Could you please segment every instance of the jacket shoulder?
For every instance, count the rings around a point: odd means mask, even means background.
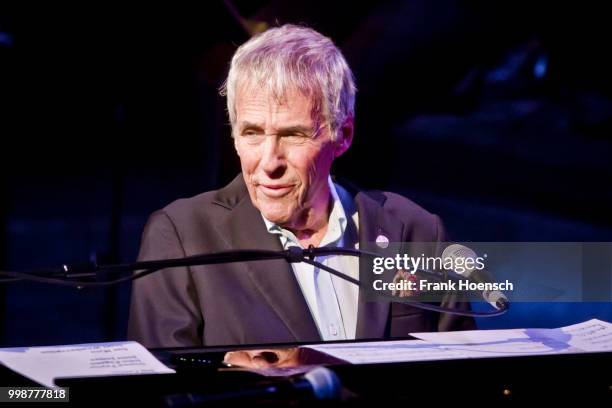
[[[205,217],[209,218],[226,213],[226,210],[230,210],[239,205],[241,201],[248,198],[248,193],[241,174],[239,174],[227,185],[217,190],[213,190],[199,194],[189,198],[184,198],[178,199],[169,204],[160,211],[166,214],[170,219],[179,221],[184,219],[193,220],[193,217]]]
[[[410,233],[410,239],[426,242],[433,242],[446,240],[446,236],[443,224],[439,216],[425,209],[410,199],[399,194],[392,192],[383,191],[381,193],[385,199],[382,207],[391,214],[401,220],[407,226]]]
[[[177,199],[167,205],[160,210],[172,218],[186,213],[194,213],[198,210],[214,208],[215,197],[218,191],[219,190],[212,190],[190,197]]]
[[[430,219],[436,216],[410,199],[397,193],[385,191],[381,191],[380,193],[384,198],[383,207],[389,211],[399,214],[412,215],[421,218]]]

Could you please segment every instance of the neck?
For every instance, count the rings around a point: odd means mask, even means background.
[[[325,195],[307,209],[298,217],[298,221],[292,225],[285,226],[285,228],[291,231],[296,237],[302,246],[307,247],[310,245],[317,247],[321,242],[327,231],[329,221],[329,217],[333,203],[332,196],[327,186]]]

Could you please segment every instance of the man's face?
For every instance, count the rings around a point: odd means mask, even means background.
[[[333,160],[347,149],[352,138],[352,121],[350,125],[350,137],[344,137],[345,131],[339,132],[339,140],[333,143],[328,123],[318,123],[312,116],[312,105],[311,100],[297,91],[288,91],[281,105],[271,95],[254,87],[244,87],[236,93],[236,123],[234,127],[235,147],[239,156],[244,177],[252,203],[268,220],[288,228],[299,228],[304,226],[311,214],[313,208],[326,210],[329,197],[329,190],[327,182]]]

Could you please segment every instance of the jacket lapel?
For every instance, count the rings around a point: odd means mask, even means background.
[[[238,266],[246,269],[248,275],[265,300],[277,314],[297,341],[317,341],[321,340],[313,318],[293,272],[290,264],[283,260],[245,262]],[[228,216],[219,225],[220,235],[226,238],[229,247],[233,249],[248,249],[279,250],[283,249],[278,237],[268,232],[260,213],[252,204],[245,186],[242,174],[239,174],[230,185],[218,192],[215,203],[223,206],[229,209]]]
[[[399,242],[403,241],[404,224],[397,218],[382,210],[386,198],[381,192],[367,192],[361,191],[354,197],[359,216],[359,242],[360,248],[366,248],[366,244],[374,242],[378,236],[383,235],[391,242]],[[372,301],[366,301],[364,294],[360,293],[358,304],[358,313],[356,333],[356,339],[381,338],[386,337],[387,324],[389,320],[390,302],[382,300]],[[362,287],[359,291],[366,291]]]
[[[247,274],[266,301],[278,315],[297,341],[320,341],[321,339],[309,309],[290,265],[283,260],[246,262],[239,266],[245,268]],[[215,203],[230,210],[227,217],[218,224],[220,235],[226,239],[229,249],[245,249],[282,250],[281,244],[277,237],[269,233],[259,211],[252,205],[241,173],[229,185],[218,192]],[[360,248],[365,248],[367,243],[375,242],[377,237],[382,234],[392,242],[403,242],[404,225],[399,219],[382,210],[386,197],[380,192],[353,192],[359,218],[359,240]],[[383,338],[389,321],[390,301],[365,301],[365,296],[360,294],[358,302],[358,312],[356,334],[356,339]]]

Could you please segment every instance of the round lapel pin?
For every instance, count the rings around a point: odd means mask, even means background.
[[[384,235],[381,234],[377,236],[375,241],[378,246],[383,249],[386,249],[389,245],[389,239]]]

